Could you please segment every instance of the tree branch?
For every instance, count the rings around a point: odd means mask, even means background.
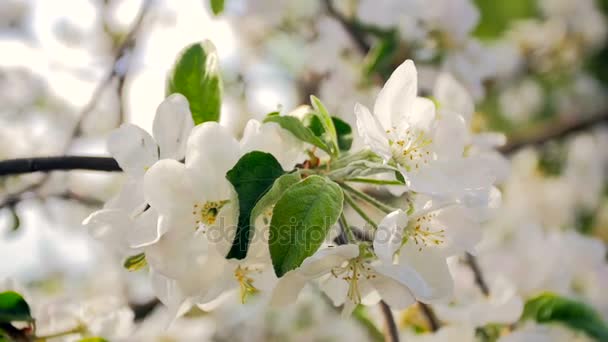
[[[390,308],[384,301],[380,301],[379,306],[380,304],[381,311],[384,318],[385,324],[385,342],[399,342],[399,334],[397,326],[394,317]]]
[[[519,138],[515,137],[506,145],[499,149],[499,151],[506,154],[510,154],[526,146],[539,146],[551,140],[559,139],[566,136],[590,129],[595,126],[608,123],[608,113],[602,113],[574,121],[566,122],[562,122],[550,125],[546,125],[532,134],[528,134]]]
[[[65,171],[70,170],[85,170],[108,171],[122,171],[117,162],[113,158],[107,157],[70,156],[61,156],[59,157],[51,157],[23,158],[0,161],[0,176],[37,172],[45,172],[61,170]]]
[[[475,282],[481,291],[485,296],[489,296],[489,288],[485,280],[482,272],[477,262],[476,257],[469,253],[466,253],[466,261],[473,273]]]
[[[427,319],[431,331],[436,332],[441,326],[439,320],[430,306],[421,302],[417,302],[422,312]]]
[[[338,21],[351,38],[360,52],[365,56],[369,52],[370,48],[370,44],[366,41],[364,37],[364,33],[354,20],[353,21],[347,18],[334,7],[331,0],[324,0],[325,6],[329,15]]]

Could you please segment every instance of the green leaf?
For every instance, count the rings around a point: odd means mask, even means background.
[[[270,225],[269,248],[274,269],[277,276],[281,277],[287,272],[300,266],[302,262],[319,248],[331,227],[335,224],[343,208],[343,194],[341,189],[335,182],[323,177],[313,175],[290,187],[276,203]]]
[[[285,191],[293,185],[297,183],[301,180],[301,176],[299,172],[295,172],[293,173],[285,174],[276,179],[274,183],[268,192],[258,201],[254,207],[251,212],[250,223],[251,226],[254,226],[256,219],[269,207],[273,205],[278,201]]]
[[[146,266],[147,264],[146,258],[144,253],[138,253],[140,254],[133,255],[126,258],[123,264],[123,267],[132,272],[140,269]]]
[[[527,301],[522,316],[522,320],[530,319],[541,323],[561,323],[575,330],[581,331],[594,338],[600,341],[608,341],[608,327],[603,321],[600,315],[591,307],[586,304],[550,293],[546,293],[538,296]]]
[[[208,121],[219,121],[221,104],[222,91],[222,82],[219,67],[217,54],[214,45],[207,40],[201,43],[195,43],[185,48],[179,55],[168,77],[166,87],[166,96],[170,95],[174,93],[179,93],[183,95],[188,99],[195,124],[199,124]]]
[[[339,149],[342,151],[347,151],[351,148],[353,140],[352,128],[348,123],[336,117],[331,117],[337,132],[337,137]]]
[[[294,134],[298,139],[316,146],[330,154],[330,148],[318,137],[308,128],[304,126],[302,122],[298,118],[291,116],[284,116],[274,115],[270,114],[265,118],[264,122],[275,122],[279,124],[282,128],[287,130]]]
[[[477,37],[484,39],[494,39],[500,37],[511,25],[513,21],[521,19],[533,17],[538,12],[536,6],[536,1],[522,0],[497,1],[489,0],[474,0],[475,3],[480,13],[480,19],[478,25],[473,33]]]
[[[351,126],[343,120],[336,117],[331,117],[337,133],[337,140],[340,151],[345,152],[351,149],[353,139],[352,130]],[[304,125],[310,129],[316,136],[323,138],[325,131],[318,116],[313,114],[308,114],[304,119]]]
[[[224,10],[224,0],[210,0],[210,3],[213,14],[217,16],[217,15],[221,14]]]
[[[13,291],[8,291],[0,293],[0,323],[9,323],[15,321],[33,321],[29,305],[21,295]]]
[[[108,342],[107,340],[101,337],[89,337],[81,339],[77,342]]]
[[[328,136],[330,150],[332,155],[338,155],[339,151],[337,139],[337,132],[331,117],[325,107],[319,99],[313,95],[310,96],[311,103],[315,111],[314,113],[319,119],[324,130]]]
[[[234,187],[238,195],[239,205],[239,215],[237,228],[235,239],[229,252],[226,258],[242,259],[246,257],[252,228],[251,217],[252,211],[257,203],[271,188],[277,178],[284,174],[284,172],[279,162],[271,154],[258,151],[254,151],[248,153],[241,157],[235,166],[227,172],[226,177]]]

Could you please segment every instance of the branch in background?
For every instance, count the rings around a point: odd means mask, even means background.
[[[82,108],[61,152],[66,153],[69,149],[74,139],[82,134],[82,124],[87,115],[93,110],[98,103],[104,91],[112,84],[113,80],[117,79],[118,92],[120,107],[119,122],[124,122],[124,100],[125,80],[130,67],[131,56],[129,56],[136,44],[136,38],[139,33],[144,19],[150,8],[151,0],[144,0],[140,9],[128,33],[115,50],[110,68],[94,91],[86,105]],[[90,161],[80,160],[86,163],[80,166],[77,160],[62,161],[63,156],[53,158],[31,158],[29,167],[25,159],[15,159],[7,163],[1,162],[0,176],[4,175],[33,172],[38,171],[69,170],[68,165],[73,165],[75,169],[88,169],[97,165],[103,169],[92,168],[96,170],[105,171],[119,171],[115,162],[107,161],[101,161],[93,166]],[[45,174],[39,180],[16,193],[12,194],[3,202],[8,204],[0,204],[0,208],[7,206],[14,206],[25,193],[35,191],[40,188],[48,181],[50,174]],[[42,162],[44,166],[57,167],[52,169],[37,169],[38,162]],[[55,164],[49,165],[50,159],[55,159]],[[119,68],[118,64],[124,60],[124,64]],[[11,167],[19,167],[12,171]]]
[[[469,253],[466,253],[466,261],[472,271],[474,275],[474,279],[476,284],[485,296],[489,296],[489,288],[485,280],[482,272],[478,264],[476,257]]]
[[[346,17],[336,9],[333,5],[332,0],[323,0],[328,14],[339,22],[343,28],[349,35],[353,41],[360,52],[365,56],[369,51],[371,47],[369,43],[365,40],[364,33],[356,22]]]
[[[426,317],[430,327],[431,331],[436,332],[441,326],[439,319],[436,316],[434,312],[430,306],[421,302],[416,303],[420,308],[425,317]]]
[[[37,172],[46,172],[60,170],[68,171],[69,170],[85,170],[108,171],[122,171],[118,164],[113,158],[107,157],[70,156],[61,156],[59,157],[23,158],[0,161],[0,176]]]
[[[549,141],[562,138],[568,135],[587,130],[599,125],[608,123],[608,112],[579,119],[574,122],[562,122],[555,124],[545,126],[533,133],[521,138],[515,138],[503,147],[499,149],[501,153],[510,154],[524,147],[541,145]]]
[[[81,124],[86,117],[95,107],[99,101],[103,93],[116,77],[118,83],[118,95],[120,99],[121,107],[120,114],[120,122],[124,120],[122,95],[124,91],[124,85],[126,76],[130,66],[131,57],[129,55],[136,45],[136,38],[141,28],[144,19],[150,7],[151,0],[144,0],[140,9],[129,31],[121,42],[116,48],[112,59],[110,67],[105,76],[98,85],[92,95],[88,103],[84,106],[80,112],[79,118],[74,127],[70,140],[82,134],[82,130]],[[125,65],[118,65],[123,61]]]
[[[162,303],[156,298],[155,298],[143,303],[130,303],[129,305],[134,314],[134,321],[138,322],[143,320],[153,312],[157,306]]]
[[[394,317],[390,308],[384,301],[380,301],[379,306],[380,304],[381,311],[384,318],[385,324],[385,342],[399,342],[399,334],[397,326]]]

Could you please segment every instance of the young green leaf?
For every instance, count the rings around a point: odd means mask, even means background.
[[[300,266],[302,262],[319,248],[331,227],[335,224],[343,208],[343,194],[341,189],[335,182],[323,177],[313,175],[290,187],[276,203],[270,225],[269,248],[274,269],[277,276],[281,277],[287,272]]]
[[[0,293],[0,323],[9,323],[15,321],[26,322],[33,321],[29,305],[21,295],[13,291],[8,291]]]
[[[234,187],[238,195],[239,205],[239,215],[237,228],[235,239],[229,252],[226,258],[242,259],[246,257],[250,239],[252,225],[251,220],[252,211],[257,203],[272,187],[276,179],[285,173],[281,167],[280,163],[271,154],[258,151],[253,151],[242,156],[235,166],[231,170],[227,172],[226,177]]]
[[[218,15],[222,13],[224,9],[224,0],[210,0],[210,3],[213,14],[217,16]]]
[[[353,139],[352,130],[351,126],[343,120],[336,117],[331,117],[337,133],[337,141],[340,151],[345,152],[351,149]],[[318,116],[314,114],[310,114],[305,116],[303,120],[305,126],[309,128],[316,136],[323,138],[325,131]]]
[[[123,267],[132,272],[132,271],[136,271],[146,266],[147,264],[146,258],[144,253],[138,253],[140,254],[133,255],[126,258],[123,264]]]
[[[258,201],[254,207],[251,212],[250,223],[251,226],[254,226],[256,219],[270,206],[275,204],[287,189],[301,180],[301,176],[299,172],[295,172],[293,173],[285,174],[276,179],[274,183],[268,192]]]
[[[218,62],[218,57],[214,45],[209,41],[203,41],[205,42],[193,44],[185,48],[179,55],[168,77],[166,87],[166,96],[170,95],[174,93],[179,93],[183,95],[188,99],[195,124],[199,124],[208,121],[219,121],[220,115],[221,99],[223,90],[221,77]]]
[[[603,321],[600,315],[591,307],[581,302],[576,301],[550,293],[545,293],[531,299],[526,302],[522,316],[522,320],[531,319],[541,323],[561,323],[575,330],[579,330],[600,341],[608,341],[608,327]]]
[[[319,99],[313,95],[311,95],[310,99],[313,107],[315,111],[315,115],[317,115],[325,132],[327,132],[329,143],[330,148],[333,156],[339,153],[337,133],[332,118],[325,107]]]
[[[265,118],[264,122],[275,122],[279,124],[282,128],[288,130],[295,136],[299,139],[303,141],[311,144],[320,148],[330,154],[330,148],[318,137],[308,128],[304,126],[302,122],[296,117],[290,116],[269,115]]]

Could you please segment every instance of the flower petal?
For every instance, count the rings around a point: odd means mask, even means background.
[[[310,257],[306,258],[297,270],[299,274],[309,279],[314,279],[329,272],[333,268],[341,265],[343,262],[356,257],[359,255],[359,249],[357,245],[351,244],[341,245],[333,247],[329,247],[320,249]]]
[[[131,248],[141,248],[157,242],[163,233],[159,228],[159,222],[158,214],[154,208],[149,208],[135,219],[132,227],[127,232],[127,240]]]
[[[364,143],[386,160],[391,159],[391,154],[388,137],[385,131],[376,118],[374,118],[367,108],[358,103],[355,106],[355,113],[357,120],[357,124],[359,135],[364,139]]]
[[[392,74],[379,93],[374,106],[374,113],[384,128],[391,128],[400,121],[402,117],[411,111],[413,103],[417,93],[417,72],[414,63],[410,60],[405,60]]]
[[[440,109],[459,114],[463,117],[466,122],[470,122],[474,111],[474,103],[472,98],[468,91],[449,73],[441,73],[438,77],[433,92],[434,97],[439,103]]]
[[[241,150],[243,154],[255,150],[270,153],[278,160],[284,170],[292,170],[296,164],[300,163],[306,160],[307,156],[304,152],[304,144],[291,133],[276,123],[271,122],[263,124],[256,120],[252,119],[248,121],[243,133],[243,137],[240,142]]]
[[[192,131],[187,143],[186,154],[186,166],[201,175],[205,175],[205,178],[210,181],[215,180],[225,179],[226,172],[230,170],[236,163],[241,156],[239,144],[229,131],[215,122],[206,122],[195,127]]]
[[[290,271],[281,278],[279,280],[273,292],[272,297],[270,303],[272,306],[279,307],[288,305],[294,303],[297,299],[301,291],[307,283],[308,279],[300,275],[295,271]]]
[[[402,243],[403,237],[403,229],[407,226],[408,218],[407,214],[400,209],[390,213],[384,217],[378,226],[378,228],[375,233],[373,243],[374,251],[380,260],[389,264],[393,262],[393,257],[396,251],[398,250]]]
[[[425,287],[414,286],[410,286],[411,291],[417,299],[423,302],[429,302],[448,298],[453,293],[453,281],[447,263],[446,256],[443,249],[439,247],[426,246],[421,248],[411,241],[403,246],[400,251],[399,261],[400,265],[408,266],[415,270],[424,281]]]
[[[130,124],[124,124],[111,133],[108,139],[107,147],[109,152],[116,160],[122,169],[129,175],[133,177],[141,177],[146,171],[150,167],[157,161],[159,157],[157,144],[149,133],[137,126]]]
[[[169,159],[158,161],[152,168],[149,169],[144,178],[144,191],[145,199],[149,205],[157,210],[162,215],[191,216],[192,206],[195,203],[192,192],[192,186],[185,165],[177,161]]]
[[[172,94],[163,101],[158,107],[153,124],[153,133],[160,150],[160,158],[163,159],[167,158],[171,159],[180,160],[184,158],[187,139],[194,125],[189,106],[188,101],[182,94]]]

